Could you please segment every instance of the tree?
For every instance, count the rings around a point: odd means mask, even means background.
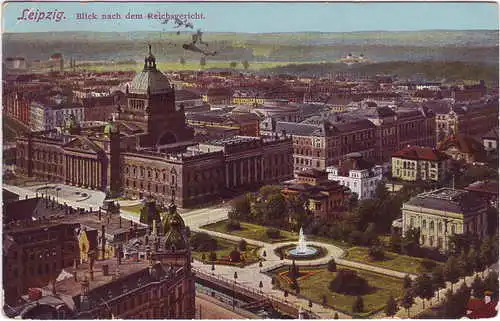
[[[478,250],[471,247],[467,255],[467,261],[469,262],[471,269],[472,272],[479,272],[482,270],[481,267],[479,252]]]
[[[401,249],[404,254],[410,255],[414,254],[418,251],[420,247],[419,243],[420,237],[420,233],[419,229],[415,228],[410,228],[405,234],[402,240]]]
[[[180,57],[179,61],[182,66],[183,64],[183,67],[186,63],[185,59],[183,58],[185,57]]]
[[[374,245],[370,247],[368,251],[369,256],[374,260],[383,260],[385,256],[385,253],[383,247],[378,245]]]
[[[190,244],[193,249],[199,251],[213,251],[217,250],[217,240],[205,232],[194,233],[190,238]]]
[[[336,260],[332,258],[328,263],[328,264],[327,268],[329,272],[336,272],[337,270],[337,266],[335,261]]]
[[[339,316],[337,312],[335,312],[334,317],[334,319],[339,319]]]
[[[312,308],[313,307],[313,303],[312,300],[309,300],[308,304],[309,308]]]
[[[248,70],[249,66],[249,62],[247,60],[243,60],[245,61],[242,61],[242,65],[245,70]]]
[[[399,253],[401,252],[402,238],[400,234],[396,232],[392,232],[391,234],[390,243],[390,250],[394,252]]]
[[[386,305],[384,311],[387,316],[392,317],[397,313],[397,303],[393,296],[391,295],[386,303]]]
[[[240,262],[241,260],[241,254],[238,250],[234,249],[235,250],[231,251],[229,257],[231,262]]]
[[[237,67],[236,66],[239,64],[237,62],[233,61],[232,63],[231,61],[229,65],[231,69],[232,67],[233,69]]]
[[[217,256],[215,252],[210,252],[209,256],[209,260],[212,261],[212,262],[217,260]]]
[[[201,260],[204,262],[206,260],[206,256],[205,253],[202,253]]]
[[[485,290],[485,283],[480,279],[478,275],[476,275],[471,285],[471,288],[475,297],[482,299],[483,299]]]
[[[201,57],[200,60],[200,67],[203,69],[206,65],[206,59],[205,57]]]
[[[454,256],[450,256],[445,265],[443,271],[444,276],[445,280],[451,282],[451,288],[453,291],[453,284],[457,282],[458,281],[460,276],[460,272],[458,269],[458,265],[457,260]]]
[[[425,300],[428,299],[432,298],[434,294],[432,282],[431,278],[426,274],[422,274],[417,277],[415,284],[414,291],[415,295],[419,296],[422,300],[422,305],[425,310]]]
[[[288,297],[288,291],[286,290],[284,290],[284,297]]]
[[[403,288],[406,290],[410,289],[412,286],[412,280],[408,274],[406,274],[403,280]]]
[[[412,294],[410,289],[408,289],[406,290],[401,302],[401,306],[406,309],[408,314],[408,318],[410,318],[410,312],[409,310],[414,303],[414,298]]]
[[[437,297],[439,301],[439,290],[446,287],[445,279],[443,274],[443,270],[441,266],[436,266],[432,272],[432,273],[431,277],[434,290],[437,291]]]
[[[492,256],[490,243],[488,238],[485,238],[481,244],[480,247],[480,255],[479,253],[480,259],[479,258],[481,266],[482,264],[483,269],[489,265],[491,261],[491,256]]]
[[[231,201],[231,207],[228,213],[228,218],[232,220],[244,220],[249,218],[251,213],[251,206],[252,198],[251,194],[248,193]]]
[[[247,246],[247,242],[243,239],[241,239],[238,244],[238,249],[243,252],[244,251],[246,251]]]
[[[325,306],[326,306],[327,302],[327,297],[328,296],[324,295],[322,297],[322,305]]]
[[[361,296],[357,296],[353,304],[352,308],[352,312],[355,313],[359,313],[363,312],[364,308],[364,304],[363,299]]]
[[[359,276],[356,271],[346,269],[342,269],[337,271],[336,277],[331,281],[329,285],[329,289],[333,292],[335,292],[350,295],[360,295],[366,293],[369,288],[368,283],[365,279]]]

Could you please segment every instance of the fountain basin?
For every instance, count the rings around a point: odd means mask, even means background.
[[[275,249],[276,255],[280,256],[281,253],[283,253],[284,259],[297,260],[308,260],[320,258],[325,256],[327,252],[324,248],[316,246],[311,245],[307,245],[305,252],[303,251],[297,251],[297,244],[289,244]]]

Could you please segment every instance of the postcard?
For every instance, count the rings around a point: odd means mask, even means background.
[[[8,318],[41,319],[279,319],[494,318],[498,312],[498,208],[499,32],[498,3],[486,2],[96,2],[11,1],[2,5],[3,273],[4,313]]]

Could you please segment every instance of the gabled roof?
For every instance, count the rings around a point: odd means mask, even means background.
[[[408,146],[408,147],[401,150],[393,153],[392,157],[414,160],[442,161],[443,160],[448,159],[448,156],[440,151],[429,147],[412,146]]]
[[[482,136],[482,139],[486,139],[497,140],[498,142],[498,128],[494,127],[496,128],[492,128],[492,129]]]
[[[453,147],[457,148],[460,152],[468,154],[472,154],[476,156],[481,156],[484,152],[484,146],[472,137],[467,135],[457,134],[458,135],[448,137],[442,142],[439,145],[439,150],[443,151]]]

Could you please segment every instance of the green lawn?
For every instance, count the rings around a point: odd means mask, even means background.
[[[329,283],[336,277],[336,272],[330,272],[324,267],[317,267],[315,268],[300,268],[300,271],[304,272],[308,270],[318,272],[299,280],[298,281],[300,289],[300,296],[310,299],[317,304],[322,304],[322,299],[325,294],[327,298],[327,305],[349,314],[352,314],[351,309],[356,297],[333,292],[328,289]],[[358,275],[367,280],[369,285],[374,288],[373,292],[363,296],[365,310],[359,315],[359,317],[367,316],[384,308],[386,302],[391,295],[396,298],[403,296],[403,280],[368,271],[354,269],[349,267],[348,269],[357,271]],[[287,288],[291,294],[295,292],[288,287],[288,284],[280,277],[280,283],[283,289]],[[272,272],[277,275],[280,272],[287,271],[289,267],[285,267]],[[337,265],[338,269],[347,267]]]
[[[229,256],[230,252],[237,248],[237,242],[216,237],[214,237],[217,241],[218,248],[215,252],[218,259],[224,256]],[[242,256],[246,257],[241,266],[252,264],[259,261],[260,258],[258,253],[259,247],[247,244],[246,251],[242,252]],[[204,252],[207,260],[208,260],[210,252],[206,252],[192,251],[192,255],[196,260],[202,261],[202,256]],[[211,262],[205,261],[207,263]]]
[[[241,222],[241,230],[227,231],[226,226],[227,220],[219,221],[219,222],[203,226],[201,228],[222,233],[233,235],[241,237],[269,243],[273,243],[287,241],[298,241],[298,234],[296,233],[281,230],[281,237],[274,239],[269,237],[266,232],[268,227],[253,224]]]
[[[354,247],[346,250],[345,259],[368,264],[377,266],[401,272],[411,273],[416,274],[420,274],[420,262],[424,261],[424,259],[420,258],[397,254],[392,252],[385,252],[386,259],[379,261],[374,261],[369,257],[368,252],[368,248],[360,247]],[[443,264],[435,261],[434,262],[438,264]]]

